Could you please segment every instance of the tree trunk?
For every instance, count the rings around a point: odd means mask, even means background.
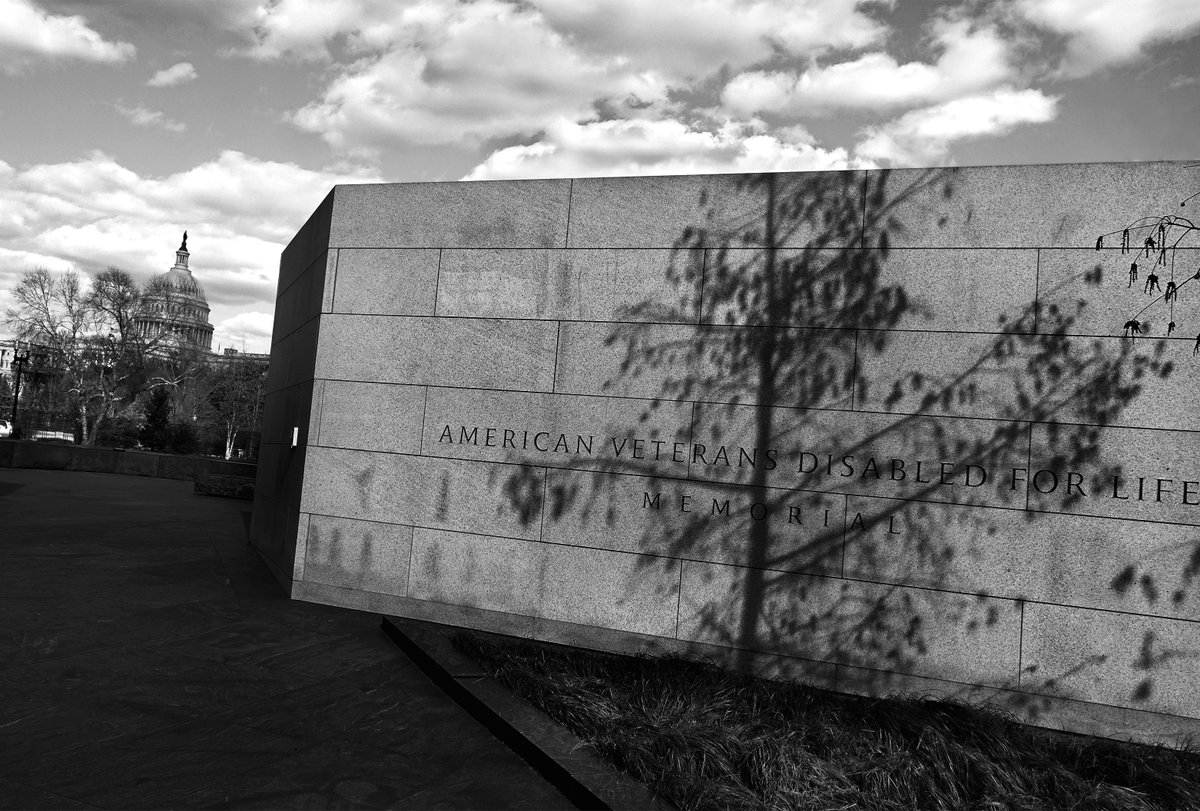
[[[85,431],[84,444],[89,446],[95,445],[102,422],[109,416],[109,412],[111,409],[111,404],[107,404],[103,407],[98,409],[96,413],[90,430]]]
[[[89,446],[94,444],[95,438],[92,429],[88,422],[88,408],[86,402],[81,401],[78,407],[78,411],[81,429],[81,439],[83,445]]]
[[[765,323],[754,359],[757,369],[756,448],[760,454],[770,447],[773,428],[773,410],[776,397],[776,336],[774,332],[776,301],[777,249],[775,227],[775,181],[773,177],[769,181],[765,225],[764,310],[761,314]],[[766,575],[765,568],[770,540],[770,528],[766,516],[761,520],[752,520],[743,586],[740,625],[735,643],[738,649],[735,662],[739,669],[748,670],[754,659],[754,650],[757,646],[759,621],[766,595]],[[750,488],[754,498],[764,504],[769,503],[766,465],[755,465]]]

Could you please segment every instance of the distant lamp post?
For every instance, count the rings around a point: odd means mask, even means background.
[[[12,367],[14,371],[14,378],[13,399],[10,424],[13,430],[16,430],[22,370],[29,361],[30,355],[30,351],[27,349],[22,352],[18,350],[14,352],[14,357],[12,363]]]

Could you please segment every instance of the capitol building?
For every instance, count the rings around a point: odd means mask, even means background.
[[[154,277],[146,286],[142,305],[135,319],[135,328],[142,337],[153,338],[161,336],[167,346],[191,346],[210,353],[212,345],[213,327],[209,321],[210,309],[202,286],[194,277],[188,265],[190,253],[187,249],[187,234],[185,230],[181,245],[176,251],[176,261],[171,269]]]

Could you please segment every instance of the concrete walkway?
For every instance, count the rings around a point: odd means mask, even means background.
[[[189,483],[108,474],[0,469],[0,808],[570,808],[568,801],[435,686],[385,636],[375,615],[288,601],[246,542],[250,502],[197,496]]]

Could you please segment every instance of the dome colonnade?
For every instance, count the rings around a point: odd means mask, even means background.
[[[211,352],[213,328],[209,321],[210,310],[203,288],[194,277],[188,265],[187,235],[185,231],[182,242],[176,253],[176,262],[171,269],[154,277],[146,287],[142,306],[135,321],[135,327],[141,336],[152,339],[160,339],[167,345],[189,345]]]

